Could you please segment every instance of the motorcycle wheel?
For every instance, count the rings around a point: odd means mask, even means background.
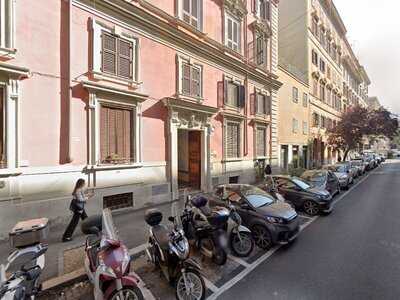
[[[235,256],[242,257],[247,257],[252,253],[254,246],[255,243],[251,233],[247,232],[240,232],[237,234],[232,234],[230,238],[230,245],[233,252]],[[238,235],[240,235],[240,239],[239,237]]]
[[[191,299],[196,300],[203,300],[205,297],[206,289],[204,281],[198,271],[192,270],[188,270],[186,273],[186,278],[188,282],[189,288],[188,292],[184,280],[182,273],[177,278],[176,285],[176,299],[181,300]]]
[[[226,263],[227,259],[227,254],[225,250],[221,248],[215,248],[213,252],[212,260],[215,264],[219,265],[223,265]]]
[[[110,300],[144,300],[144,297],[141,291],[138,287],[127,286],[123,286],[121,290],[118,291],[116,290],[112,293],[109,299]]]

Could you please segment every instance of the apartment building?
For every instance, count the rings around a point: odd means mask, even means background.
[[[327,131],[334,126],[340,118],[343,111],[350,105],[354,105],[365,102],[368,92],[369,79],[365,70],[359,63],[352,50],[346,38],[346,28],[332,0],[300,0],[296,1],[282,0],[279,6],[279,62],[283,65],[289,65],[305,78],[305,82],[309,85],[310,132],[309,139],[310,167],[315,167],[336,162],[341,155],[327,144],[328,135]],[[279,120],[283,123],[287,123],[291,120]]]
[[[310,119],[309,86],[306,82],[306,78],[292,66],[283,64],[283,62],[280,62],[278,71],[279,79],[283,84],[278,93],[278,126],[279,156],[279,163],[281,170],[287,171],[291,168],[296,168],[301,167],[306,168],[309,164],[309,147]]]
[[[77,178],[85,178],[96,196],[88,203],[89,214],[105,207],[118,208],[136,208],[177,199],[180,189],[209,191],[214,184],[229,182],[251,182],[255,180],[255,163],[278,167],[277,120],[278,63],[278,1],[256,0],[169,0],[113,1],[103,0],[37,1],[0,0],[1,23],[0,50],[2,54],[0,64],[2,123],[2,163],[0,187],[0,235],[5,234],[17,219],[45,216],[60,223],[67,219],[71,191]]]

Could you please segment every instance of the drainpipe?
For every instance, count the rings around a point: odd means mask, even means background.
[[[248,101],[245,101],[244,110],[245,117],[244,132],[244,151],[243,156],[247,156],[248,154]],[[246,65],[248,65],[248,52],[247,45],[248,47],[247,38],[247,25],[248,27],[247,20],[247,13],[244,17],[244,25],[245,23],[244,30],[244,48],[245,54],[244,52],[245,57]],[[245,99],[247,100],[249,95],[248,86],[248,74],[246,69],[245,81],[244,79],[245,93]],[[246,11],[247,9],[247,2],[246,4]]]
[[[72,33],[71,34],[72,28],[72,0],[69,0],[68,3],[68,141],[67,162],[72,162],[73,160],[71,153],[72,143],[72,119],[71,121],[72,115],[72,97],[71,74],[71,49],[72,37],[71,39]]]

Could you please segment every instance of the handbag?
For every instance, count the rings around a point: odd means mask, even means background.
[[[84,203],[75,198],[74,197],[71,201],[69,210],[73,212],[74,213],[81,213],[84,209]]]

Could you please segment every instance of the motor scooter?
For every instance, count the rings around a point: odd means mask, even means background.
[[[149,233],[148,247],[146,251],[148,258],[156,267],[160,268],[162,272],[171,285],[176,286],[176,299],[181,300],[187,299],[200,300],[205,298],[206,289],[204,281],[201,275],[201,268],[198,263],[189,257],[189,244],[181,228],[182,224],[178,214],[174,217],[169,217],[169,221],[173,223],[173,230],[169,229],[167,226],[160,224],[163,217],[162,213],[156,209],[146,210],[145,219],[146,223],[150,226]]]
[[[82,222],[81,229],[83,233],[88,235],[85,247],[85,267],[86,273],[90,281],[94,286],[94,296],[95,300],[140,300],[144,299],[143,295],[138,286],[139,282],[139,278],[130,272],[130,265],[131,259],[127,248],[119,238],[109,209],[104,209],[102,215],[89,217]]]
[[[39,278],[45,265],[45,252],[49,249],[47,245],[39,243],[37,244],[18,249],[11,253],[7,259],[7,263],[0,265],[0,300],[10,300],[29,299],[34,300],[41,289],[41,286],[39,282]],[[21,266],[7,278],[6,273],[12,265]]]

